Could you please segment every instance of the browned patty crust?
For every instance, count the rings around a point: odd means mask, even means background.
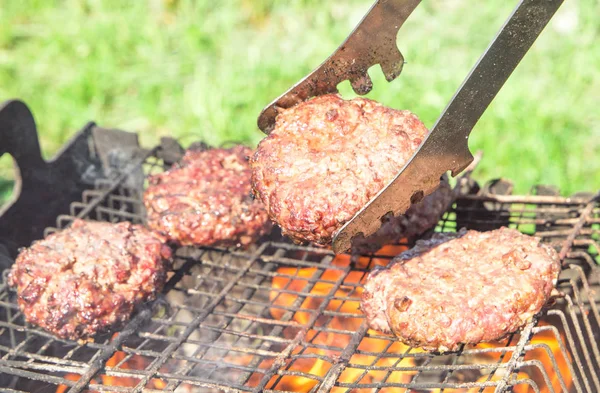
[[[361,303],[361,307],[371,328],[387,333],[392,332],[402,341],[407,344],[441,352],[457,350],[460,344],[472,344],[499,339],[525,325],[546,303],[555,284],[560,270],[560,261],[556,251],[536,238],[522,234],[516,230],[504,227],[490,232],[462,231],[455,233],[435,234],[431,240],[418,241],[416,247],[399,255],[386,268],[373,270],[366,279]]]
[[[388,108],[372,100],[361,98],[346,100],[335,94],[328,94],[299,104],[280,113],[277,117],[274,129],[259,145],[251,161],[253,189],[265,204],[271,218],[280,225],[284,234],[297,241],[330,244],[334,233],[348,221],[389,182],[395,177],[416,150],[428,131],[422,122],[412,113]]]
[[[412,241],[437,225],[443,214],[449,206],[453,199],[453,193],[446,176],[444,176],[441,181],[439,186],[432,194],[428,195],[420,202],[411,206],[405,214],[394,217],[384,219],[381,226],[377,232],[367,238],[361,237],[354,238],[352,241],[352,253],[357,254],[374,253],[386,244],[396,244],[405,237],[408,241]]]
[[[253,198],[250,180],[250,167],[247,158],[253,153],[250,148],[243,146],[236,146],[228,149],[188,150],[180,162],[167,171],[150,177],[149,185],[144,195],[144,202],[147,212],[147,223],[153,229],[166,235],[168,239],[181,245],[197,245],[201,246],[218,245],[238,245],[247,246],[271,230],[272,224],[262,202]]]
[[[75,220],[70,227],[34,243],[19,254],[9,276],[9,285],[16,287],[19,306],[26,320],[62,338],[73,339],[83,339],[119,326],[129,319],[137,305],[153,299],[161,291],[166,280],[167,270],[170,266],[171,250],[166,245],[163,237],[140,226],[125,222],[120,223],[94,222]]]

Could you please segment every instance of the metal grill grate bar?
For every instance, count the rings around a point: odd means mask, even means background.
[[[568,391],[563,373],[558,365],[556,358],[552,355],[552,351],[547,344],[538,344],[527,346],[524,350],[533,350],[542,347],[552,362],[553,368],[559,380],[560,385],[564,392]],[[551,331],[556,342],[558,343],[561,354],[564,359],[568,359],[567,351],[562,340],[560,338],[560,334],[555,326],[545,326],[539,327],[533,327],[532,333],[534,334],[546,331]],[[570,362],[566,362],[570,376],[575,375],[575,370]],[[575,379],[575,384],[577,392],[581,392],[581,386],[578,379]]]
[[[126,338],[135,333],[141,325],[151,317],[151,311],[148,309],[144,309],[139,312],[126,326],[119,334],[116,339],[111,342],[107,348],[95,355],[89,367],[77,382],[73,385],[69,391],[71,393],[79,393],[85,389],[96,374],[105,367],[106,361],[116,352],[120,345],[124,342]]]
[[[216,339],[220,337],[224,334],[230,334],[237,335],[240,337],[260,338],[268,342],[286,342],[288,341],[275,336],[260,336],[233,331],[231,333],[225,329],[209,328],[206,329],[214,333],[213,339]],[[232,346],[228,348],[221,348],[241,353],[248,353],[261,356],[277,356],[278,353],[260,350],[245,350],[245,349]],[[233,321],[235,314],[243,308],[243,304],[241,302],[230,309],[230,312],[220,314],[226,317],[225,322],[227,326]],[[250,298],[258,288],[249,286],[244,290],[244,298]],[[193,365],[189,365],[179,372],[183,375],[187,375],[193,369]],[[253,367],[234,367],[239,370],[247,371],[250,376],[253,369]],[[172,389],[177,386],[175,381],[168,383],[166,389]],[[194,354],[194,358],[204,355],[205,351],[196,351]],[[258,286],[261,282],[258,275],[254,281],[254,285]],[[231,299],[229,296],[225,296],[226,300],[236,300],[235,298]],[[249,266],[248,271],[252,270]],[[191,339],[189,342],[194,343]],[[208,346],[206,346],[206,350],[208,350]]]
[[[292,343],[289,344],[274,361],[272,366],[261,380],[258,386],[252,391],[257,392],[261,392],[266,386],[273,375],[277,374],[282,375],[280,370],[284,365],[285,360],[290,356],[292,351],[306,336],[309,329],[313,327],[319,315],[324,311],[330,301],[326,299],[320,305],[316,313],[312,315],[305,327],[300,331]],[[345,269],[343,274],[338,279],[335,283],[333,293],[340,287],[349,272],[349,269]],[[308,376],[303,373],[299,376]],[[322,272],[318,273],[322,275]]]
[[[165,297],[131,321],[127,328],[113,339],[82,345],[57,338],[26,325],[5,283],[0,285],[0,381],[4,375],[14,377],[11,387],[14,391],[28,390],[19,384],[24,381],[37,381],[62,386],[70,391],[159,392],[187,388],[191,393],[209,391],[244,392],[297,390],[323,392],[331,389],[387,391],[394,389],[485,392],[491,389],[501,392],[517,386],[540,392],[573,392],[590,393],[599,391],[600,350],[597,341],[600,330],[600,275],[598,249],[600,234],[600,210],[596,199],[531,196],[493,195],[484,193],[461,195],[439,225],[438,230],[453,231],[462,226],[483,231],[505,225],[536,235],[562,249],[564,260],[555,304],[519,333],[511,335],[500,343],[466,346],[457,352],[439,356],[401,345],[389,336],[368,330],[363,315],[354,308],[361,296],[364,275],[376,265],[386,264],[394,253],[345,260],[321,248],[299,246],[280,241],[262,243],[252,251],[213,248],[177,250],[177,267],[164,290]],[[75,215],[90,219],[143,222],[141,193],[114,182],[102,182],[96,190],[86,191],[82,202],[73,204],[71,215],[57,218],[58,229],[70,224]],[[164,170],[153,150],[145,162],[145,174]],[[106,377],[134,380],[131,386],[112,386]],[[66,379],[65,372],[79,377],[78,381]],[[324,366],[319,370],[311,368],[320,362]]]
[[[166,362],[167,358],[173,354],[179,347],[193,332],[196,326],[206,319],[219,303],[233,287],[236,283],[246,272],[255,261],[266,246],[267,245],[262,245],[252,257],[248,261],[240,271],[233,279],[230,283],[225,286],[216,299],[215,299],[206,307],[204,311],[193,320],[186,329],[176,342],[170,344],[164,352],[162,356],[153,362],[149,371],[152,374],[156,374],[161,366]],[[132,392],[140,392],[148,382],[150,378],[149,376],[145,376],[138,384]]]

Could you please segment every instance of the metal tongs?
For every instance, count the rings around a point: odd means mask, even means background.
[[[464,170],[472,161],[473,157],[468,147],[469,134],[485,110],[560,6],[564,0],[522,0],[454,95],[417,151],[396,177],[334,235],[333,249],[336,254],[350,249],[352,237],[362,233],[366,237],[374,233],[381,224],[381,218],[390,212],[396,215],[405,213],[408,208],[436,189],[443,174],[450,170],[454,177]],[[263,110],[258,119],[258,127],[267,134],[273,129],[278,108],[289,108],[312,97],[337,92],[338,83],[349,80],[356,94],[365,95],[373,88],[366,70],[378,63],[389,83],[401,73],[404,60],[396,45],[396,37],[399,29],[421,0],[377,0],[356,28],[335,52],[315,70],[270,104]]]

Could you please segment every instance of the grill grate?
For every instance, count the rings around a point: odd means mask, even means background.
[[[600,292],[600,205],[597,199],[565,198],[539,195],[529,196],[478,194],[460,195],[436,230],[455,231],[458,226],[483,230],[507,225],[538,236],[561,250],[563,269],[557,286],[560,296],[520,333],[511,335],[498,343],[466,346],[456,353],[436,355],[405,346],[385,335],[368,330],[358,306],[363,278],[376,265],[385,264],[408,245],[387,246],[374,256],[355,258],[336,256],[324,249],[293,245],[278,238],[267,239],[248,250],[185,247],[177,250],[174,270],[160,299],[140,311],[119,334],[100,336],[92,344],[62,340],[26,324],[15,302],[15,293],[6,287],[6,272],[0,285],[0,384],[13,392],[43,391],[48,392],[164,392],[225,391],[229,392],[288,391],[384,392],[399,389],[407,391],[460,392],[599,392]],[[141,183],[145,176],[165,169],[154,149],[132,164],[128,171],[112,181],[99,181],[95,189],[84,192],[82,202],[72,203],[70,215],[59,216],[56,228],[47,229],[46,234],[68,225],[76,216],[95,220],[144,222],[139,190],[124,185]]]

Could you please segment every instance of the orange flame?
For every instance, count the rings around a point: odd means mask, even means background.
[[[548,393],[552,391],[559,392],[564,391],[561,386],[559,375],[556,371],[552,361],[553,357],[556,361],[558,370],[563,379],[566,391],[570,391],[573,382],[568,365],[571,361],[571,357],[569,353],[566,354],[567,358],[563,355],[556,337],[550,330],[543,330],[533,335],[528,346],[533,348],[527,351],[524,357],[523,361],[538,360],[548,377],[551,386],[547,385],[540,370],[536,369],[528,373],[523,370],[517,374],[517,380],[531,379],[536,381],[541,393]],[[485,353],[486,362],[498,362],[502,356],[502,363],[507,363],[512,355],[512,351],[504,354],[500,352]],[[513,387],[514,393],[531,393],[535,391],[528,384],[518,384]],[[501,348],[504,346],[499,343],[483,343],[478,345],[478,348]],[[489,381],[497,381],[501,378],[501,374],[497,373]],[[490,387],[483,390],[483,393],[494,393],[494,388]],[[478,382],[483,382],[488,380],[488,376],[483,376],[478,379]],[[537,326],[548,326],[548,322],[540,321]],[[561,332],[560,339],[563,343],[566,341],[564,336]],[[518,340],[518,336],[512,341],[515,342]],[[478,392],[481,390],[477,389],[472,392]],[[545,348],[550,352],[548,353]]]
[[[105,386],[122,387],[134,387],[138,384],[139,380],[138,378],[130,377],[124,377],[110,376],[102,374],[98,380],[92,380],[92,383],[100,383]],[[141,356],[134,355],[120,365],[120,369],[131,370],[143,370],[151,363]],[[106,363],[106,367],[115,367],[127,357],[126,353],[121,351],[116,351],[113,355]],[[150,384],[151,388],[158,389],[164,389],[167,385],[165,381],[158,379],[151,379]],[[71,381],[78,381],[81,375],[77,374],[67,374],[64,378]],[[64,393],[68,390],[68,386],[64,385],[59,385],[55,393]],[[90,393],[100,393],[95,391],[90,391]]]
[[[321,315],[314,324],[315,329],[309,329],[304,341],[313,345],[305,348],[300,346],[292,351],[293,361],[289,361],[284,368],[288,373],[301,372],[314,378],[295,375],[277,375],[272,377],[264,388],[298,392],[307,392],[313,389],[321,378],[325,376],[333,365],[325,359],[334,359],[350,343],[351,335],[333,332],[325,332],[318,329],[326,324],[329,329],[356,331],[363,321],[359,307],[359,300],[363,290],[361,284],[365,278],[364,269],[387,265],[391,258],[408,249],[403,246],[385,246],[377,254],[380,258],[361,257],[352,261],[358,270],[352,270],[344,278],[342,285],[336,289],[332,299],[331,293],[344,273],[340,268],[347,268],[352,263],[349,255],[338,255],[332,262],[333,267],[318,273],[322,268],[304,268],[280,267],[272,281],[270,315],[277,320],[281,320],[292,311],[291,319],[302,326],[307,325],[315,311],[320,308],[324,299],[330,299],[326,306],[327,311],[349,314],[358,317],[338,316],[329,319]],[[337,380],[343,383],[366,384],[387,383],[409,383],[417,371],[388,371],[389,368],[407,368],[416,366],[414,358],[393,355],[407,352],[409,347],[399,342],[376,337],[377,332],[369,330],[369,335],[361,340],[357,352],[350,359],[350,365],[372,366],[368,368],[347,367],[339,376]],[[571,361],[570,354],[563,356],[556,337],[550,331],[544,330],[534,335],[530,341],[530,346],[545,345],[552,355],[542,348],[534,348],[526,352],[524,361],[538,360],[545,370],[551,383],[551,389],[546,383],[541,373],[522,369],[517,374],[517,381],[529,379],[536,381],[541,393],[548,393],[553,389],[557,392],[562,391],[558,376],[554,371],[551,356],[555,359],[568,391],[573,384],[567,363]],[[475,361],[492,365],[509,361],[513,353],[489,352],[475,357]],[[102,383],[107,386],[135,386],[137,379],[129,377],[112,377],[101,375]],[[493,393],[496,387],[478,388],[444,389],[444,393]],[[144,369],[148,362],[141,357],[134,356],[120,366],[127,369]],[[254,355],[228,356],[224,361],[245,367],[254,360]],[[249,387],[257,387],[264,375],[255,371],[245,384]],[[493,376],[483,375],[477,379],[478,383],[498,381],[503,376],[497,371]],[[113,367],[125,358],[124,352],[117,352],[106,364]],[[533,393],[529,385],[522,383],[512,387],[515,393]],[[274,358],[267,358],[259,364],[258,369],[265,370],[273,366]],[[477,345],[478,349],[504,347],[504,343],[485,343]],[[385,388],[378,390],[384,393],[406,392],[406,389]],[[154,388],[161,389],[167,385],[163,380],[153,379]],[[282,331],[285,337],[293,338],[298,330],[291,329]],[[346,392],[348,388],[334,387],[331,393]],[[75,381],[80,377],[76,374],[68,374],[64,378]],[[62,384],[55,393],[64,393],[68,388]],[[383,353],[387,356],[379,358],[365,353]],[[440,393],[441,389],[432,389],[430,393]],[[361,392],[370,392],[376,389],[360,389]],[[314,285],[307,291],[308,285]],[[339,349],[323,349],[323,347]],[[412,353],[420,351],[413,349]]]
[[[353,270],[344,278],[343,285],[335,291],[334,298],[330,296],[336,283],[344,273],[342,270],[326,269],[320,275],[317,268],[304,268],[282,267],[277,270],[278,276],[273,278],[270,298],[272,305],[270,310],[273,318],[278,320],[282,319],[289,309],[295,310],[292,319],[302,325],[308,324],[312,313],[320,307],[324,298],[330,298],[325,310],[360,315],[359,304],[362,288],[359,284],[366,278],[362,270]],[[353,354],[349,364],[393,368],[416,366],[414,358],[384,357],[378,360],[373,356],[365,355],[363,352],[395,354],[401,354],[407,351],[408,347],[396,341],[390,346],[389,340],[364,337],[358,348],[359,353]],[[343,383],[373,384],[378,382],[395,383],[409,383],[417,371],[397,371],[367,370],[359,368],[347,367],[337,379]],[[548,393],[553,389],[558,392],[561,388],[549,354],[542,348],[528,350],[524,360],[536,360],[541,363],[549,376],[552,387],[547,386],[540,373],[521,371],[517,373],[517,380],[531,379],[536,381],[542,393]],[[544,331],[534,335],[530,341],[531,345],[545,344],[556,360],[568,392],[572,383],[567,363],[570,359],[566,359],[562,354],[556,337],[549,331]],[[287,376],[272,378],[266,388],[277,389],[299,392],[308,392],[317,384],[317,380],[300,376]],[[287,366],[287,371],[298,371],[317,377],[324,377],[331,367],[330,363],[320,358],[297,358],[292,364]],[[309,330],[305,341],[332,347],[343,348],[349,344],[350,336],[345,334],[319,332],[315,330]],[[383,258],[370,258],[362,257],[354,262],[357,269],[386,265],[392,257],[406,250],[404,246],[386,246],[377,253]],[[358,330],[363,319],[336,316],[329,321],[328,327],[333,329]],[[509,362],[511,353],[490,352],[479,356],[477,360],[488,364]],[[307,348],[303,354],[312,353],[331,359],[335,357],[335,352],[323,349]],[[346,255],[338,255],[331,264],[336,267],[346,267],[350,265],[350,257]],[[478,383],[499,381],[502,373],[498,372],[491,377],[487,374],[477,379]],[[482,391],[478,388],[444,389],[447,393],[472,393]],[[514,393],[529,393],[533,391],[527,384],[520,383],[513,387]],[[483,343],[476,348],[503,348],[503,343]],[[305,296],[300,294],[310,283],[311,279],[318,280]],[[405,391],[404,389],[390,388],[381,390],[382,392]],[[494,391],[494,387],[483,388],[483,393],[490,393]],[[325,321],[318,319],[314,326],[322,326]],[[332,388],[332,392],[347,390],[347,388]],[[439,393],[442,389],[433,389],[431,393]],[[256,386],[251,378],[248,385]],[[300,297],[305,297],[298,307]]]
[[[356,318],[337,316],[328,321],[326,317],[321,317],[314,323],[318,328],[328,322],[328,328],[332,329],[353,331],[359,329],[362,322],[359,300],[363,290],[359,284],[364,280],[365,273],[360,270],[352,270],[344,278],[343,285],[334,291],[337,282],[346,273],[340,269],[325,269],[320,275],[317,268],[302,268],[282,267],[277,270],[279,276],[273,277],[270,298],[272,305],[270,311],[273,318],[280,320],[294,304],[295,311],[291,319],[302,325],[307,325],[315,309],[320,308],[324,298],[330,298],[325,310],[357,316]],[[350,343],[351,335],[310,329],[304,339],[316,347],[304,348],[303,355],[314,354],[315,357],[296,358],[286,369],[291,372],[296,371],[317,377],[324,377],[332,366],[330,362],[318,357],[334,358]],[[348,367],[339,376],[340,381],[353,382],[360,378],[360,383],[366,384],[386,381],[407,384],[414,373],[394,371],[390,375],[387,371]],[[284,375],[283,377],[273,377],[267,385],[269,389],[277,389],[298,392],[308,392],[319,382],[315,379],[299,376]],[[407,367],[414,366],[414,360],[409,358],[385,357],[378,360],[375,356],[357,353],[350,358],[351,364],[380,367]],[[397,341],[390,348],[388,340],[364,337],[358,347],[359,351],[380,353],[386,351],[390,353],[404,353],[408,348]],[[382,258],[358,258],[354,263],[356,267],[363,270],[369,266],[386,266],[392,257],[407,249],[402,246],[386,246],[378,254]],[[351,258],[347,255],[338,255],[332,262],[333,267],[342,268],[350,266]],[[310,283],[311,278],[319,279],[306,295],[300,295]],[[303,348],[296,348],[291,355],[297,355]],[[344,388],[333,388],[332,392],[348,390]],[[322,349],[323,346],[338,348],[339,350]],[[300,296],[305,297],[297,308]]]

